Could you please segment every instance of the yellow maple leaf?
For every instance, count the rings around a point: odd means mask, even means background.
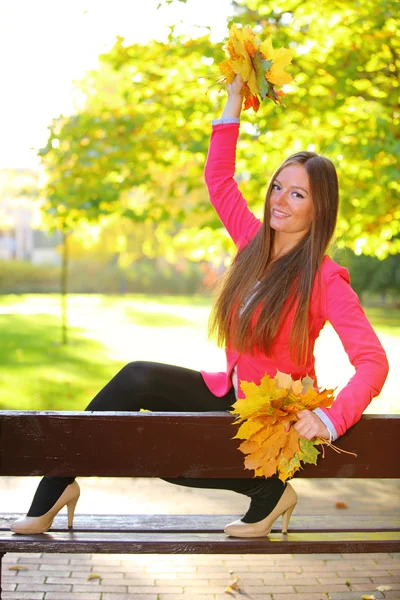
[[[281,388],[291,389],[292,384],[293,380],[290,374],[283,373],[278,370],[277,371],[277,372],[274,379],[275,379],[276,385],[277,386]]]
[[[263,450],[263,454],[262,455],[265,460],[273,460],[277,458],[281,450],[286,443],[286,439],[283,433],[284,426],[280,423],[276,425],[276,426],[272,435],[269,435],[265,442],[262,446]]]
[[[267,72],[266,77],[272,83],[281,86],[291,82],[292,78],[290,74],[285,72],[283,69],[290,64],[294,55],[293,51],[288,49],[282,48],[274,50],[271,39],[270,37],[260,44],[260,49],[266,59],[274,61],[269,71]]]
[[[299,395],[302,393],[303,389],[303,384],[301,380],[297,380],[293,382],[291,388],[293,392],[295,395]]]
[[[233,439],[249,439],[258,431],[263,427],[263,423],[258,421],[248,420],[242,423]]]

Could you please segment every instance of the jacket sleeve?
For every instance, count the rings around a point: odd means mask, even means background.
[[[351,287],[348,270],[337,265],[335,270],[329,272],[325,283],[326,303],[326,318],[332,325],[339,336],[351,363],[355,368],[355,374],[337,396],[329,409],[325,408],[319,409],[326,415],[333,425],[337,434],[334,438],[341,435],[361,418],[362,414],[372,399],[380,393],[388,373],[388,363],[385,351],[367,318],[361,306],[358,296]]]
[[[260,220],[255,217],[248,207],[246,201],[243,197],[234,178],[235,171],[236,147],[239,131],[239,124],[230,122],[214,124],[205,170],[205,179],[211,202],[226,229],[237,247],[243,247],[252,239],[257,232],[261,224]]]

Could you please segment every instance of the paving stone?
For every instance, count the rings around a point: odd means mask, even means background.
[[[18,584],[17,588],[17,592],[41,592],[52,591],[57,592],[55,591],[66,592],[71,591],[71,585],[50,585],[45,583],[41,584],[29,583],[25,583],[23,584]]]
[[[284,579],[282,583],[296,587],[301,586],[315,586],[319,585],[319,584],[316,578],[307,577],[299,579],[296,574],[295,576],[289,576]],[[330,583],[340,583],[335,580],[329,579]],[[264,582],[267,586],[272,582],[268,582],[265,578]],[[279,581],[274,581],[273,584],[279,584]]]
[[[75,585],[73,584],[82,585],[87,585],[88,587],[93,586],[99,585],[100,581],[103,582],[105,581],[102,579],[95,579],[91,580],[79,578],[69,577],[59,577],[51,576],[46,578],[46,584],[66,584]]]
[[[369,583],[371,584],[367,585],[369,584],[352,584],[351,589],[355,591],[364,592],[362,593],[370,592],[371,589],[375,589],[379,586],[378,585]],[[392,588],[392,590],[400,590],[400,584],[392,583],[394,584],[388,583],[384,583],[386,584],[379,584],[382,585],[390,585]]]
[[[70,593],[66,594],[58,592],[54,593],[55,592],[47,592],[45,595],[45,600],[101,600],[101,593]]]
[[[266,574],[269,573],[281,572],[283,571],[288,572],[299,573],[303,570],[301,566],[293,565],[282,567],[277,566],[277,565],[266,568],[261,566],[254,565],[250,563],[249,570],[252,572],[262,572]],[[322,566],[320,570],[323,570]]]
[[[187,600],[215,600],[216,596],[214,594],[210,594],[194,595],[191,592],[189,597],[189,595],[185,595],[185,598],[187,598]],[[168,594],[160,594],[158,597],[159,600],[172,600],[171,596]],[[228,600],[230,596],[226,595],[225,594],[224,600]],[[271,596],[267,596],[266,595],[265,600],[270,600]],[[143,599],[147,598],[148,597],[143,597]],[[233,596],[230,597],[233,598]],[[136,600],[136,595],[135,598]]]
[[[154,594],[156,595],[161,593],[168,594],[174,594],[178,595],[183,594],[183,587],[172,586],[168,588],[155,587],[150,590],[149,586],[146,588],[138,586],[137,587],[129,586],[127,591],[131,594]]]
[[[16,583],[11,583],[2,581],[2,588],[3,592],[14,591],[16,590]]]
[[[356,591],[350,591],[346,592],[336,593],[329,594],[329,600],[360,600],[360,596],[363,595]],[[383,594],[373,589],[369,591],[365,591],[365,596],[368,592],[369,595],[374,595],[376,600],[384,598]]]
[[[101,584],[103,583],[98,583],[93,591],[97,592],[118,593],[124,594],[128,592],[128,586],[106,585]],[[72,586],[72,592],[81,592],[88,593],[88,587],[84,585],[79,584]]]
[[[366,577],[362,577],[358,576],[353,573],[353,575],[347,578],[340,577],[332,578],[318,578],[317,583],[326,587],[332,584],[340,584],[347,585],[346,582],[347,580],[351,585],[356,584],[369,584],[371,587],[371,579]]]
[[[371,581],[375,586],[384,585],[388,585],[392,586],[393,589],[399,589],[400,587],[400,577],[397,577],[397,578],[386,575],[385,577],[373,577],[372,576]],[[357,582],[355,583],[359,583],[361,582]]]
[[[38,592],[25,592],[16,591],[12,592],[6,592],[2,594],[3,598],[3,600],[43,600],[44,598],[44,593]]]
[[[273,600],[328,600],[328,595],[322,592],[321,593],[301,594],[295,593],[285,594],[287,593],[281,594],[273,594]],[[252,600],[263,600],[263,595],[256,595],[252,597]]]
[[[372,578],[376,576],[377,577],[390,577],[389,573],[386,571],[373,571],[373,575],[367,568],[362,570],[356,571],[355,570],[348,572],[350,571],[339,571],[337,572],[340,577],[347,577],[345,578],[351,580],[353,576],[357,577],[360,576],[364,577],[367,576]],[[324,575],[325,578],[328,575]]]
[[[10,562],[14,563],[26,556],[27,557],[34,558],[38,557],[39,559],[42,555],[42,553],[31,553],[27,554],[15,553],[7,553],[3,558],[3,563],[7,563]]]
[[[106,577],[99,580],[102,585],[129,586],[149,586],[149,587],[157,585],[156,581],[152,576],[146,577],[144,576],[139,578],[130,578],[124,577],[116,579],[110,579]],[[174,581],[173,585],[177,585],[176,580],[168,580],[170,581]]]
[[[297,585],[295,586],[296,592],[301,593],[315,593],[323,591],[330,594],[333,592],[348,592],[348,586],[341,584],[334,584],[330,583],[332,584],[320,586],[322,585],[311,586]]]
[[[159,600],[158,594],[134,594],[134,596],[131,594],[110,594],[106,593],[102,595],[101,600],[134,600],[149,600]],[[168,600],[172,600],[169,595]],[[71,600],[75,600],[72,597]]]
[[[44,583],[46,579],[46,575],[44,573],[38,574],[37,570],[33,573],[26,571],[20,571],[17,576],[16,578],[16,582],[21,583],[26,583],[27,581],[39,584]]]

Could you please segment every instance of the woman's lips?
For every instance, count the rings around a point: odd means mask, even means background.
[[[278,209],[274,209],[273,208],[272,213],[276,218],[283,219],[288,218],[292,215],[287,215],[289,214],[282,212],[284,211],[279,211]]]

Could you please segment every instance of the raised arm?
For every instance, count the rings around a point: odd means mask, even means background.
[[[257,232],[261,223],[248,208],[246,201],[243,197],[234,178],[236,155],[236,147],[239,131],[239,120],[243,99],[240,93],[242,82],[238,75],[232,84],[227,84],[228,98],[221,119],[213,121],[213,129],[205,171],[205,179],[209,192],[211,202],[224,225],[237,247],[244,247]]]

